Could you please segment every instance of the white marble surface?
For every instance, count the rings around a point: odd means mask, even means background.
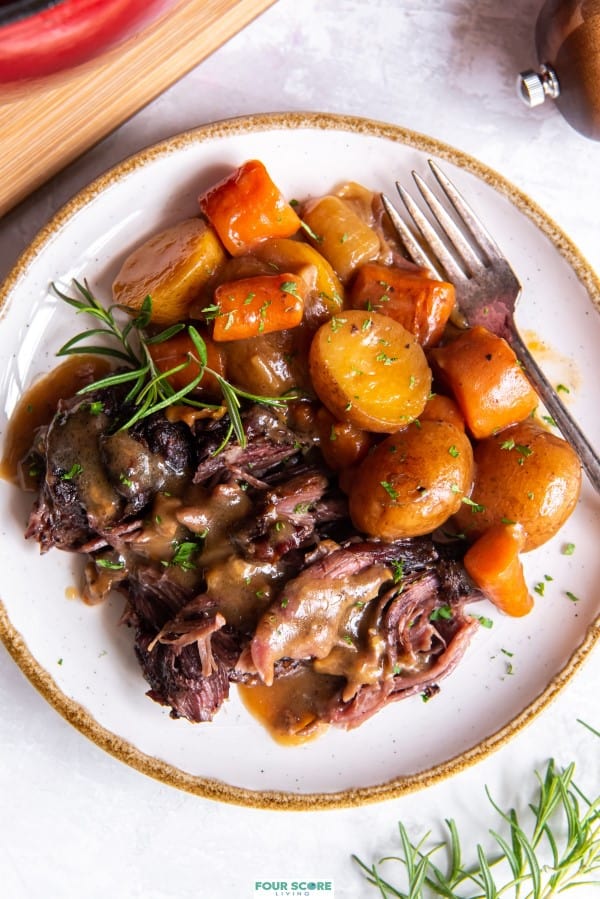
[[[599,742],[576,721],[582,719],[599,728],[600,654],[597,649],[558,699],[507,746],[455,778],[413,795],[358,809],[313,813],[260,811],[219,804],[173,790],[116,762],[64,722],[38,695],[0,647],[0,894],[3,899],[99,899],[109,894],[117,899],[221,899],[254,896],[254,881],[299,876],[333,880],[337,897],[373,896],[349,856],[354,852],[369,862],[397,848],[396,821],[403,820],[417,835],[430,829],[438,837],[444,816],[455,815],[470,845],[487,840],[486,829],[493,821],[483,793],[486,783],[502,804],[527,802],[533,787],[532,772],[553,755],[561,765],[575,760],[580,784],[597,796],[600,784]],[[388,121],[432,135],[474,155],[523,189],[557,221],[600,272],[600,145],[578,136],[551,106],[528,112],[515,97],[514,81],[517,71],[534,63],[533,28],[539,0],[471,1],[463,0],[280,0],[268,11],[177,84],[0,222],[0,276],[5,274],[34,233],[61,204],[97,174],[141,147],[191,126],[250,112],[298,110],[343,112]],[[590,887],[576,893],[584,899],[598,892]]]

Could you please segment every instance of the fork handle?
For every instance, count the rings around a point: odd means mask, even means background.
[[[600,493],[600,458],[587,439],[576,422],[567,410],[526,346],[513,323],[506,338],[522,364],[531,382],[563,436],[571,445],[577,454],[588,477],[597,493]]]

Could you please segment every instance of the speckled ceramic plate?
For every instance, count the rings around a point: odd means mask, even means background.
[[[331,729],[315,742],[292,748],[277,745],[243,707],[235,692],[211,725],[172,721],[165,710],[145,697],[146,685],[134,659],[130,632],[118,623],[124,601],[119,596],[93,609],[72,598],[81,560],[56,551],[41,557],[37,546],[22,538],[31,498],[0,481],[2,508],[0,555],[0,633],[14,660],[53,706],[87,736],[125,762],[154,777],[185,790],[224,801],[276,808],[325,808],[387,799],[449,776],[497,748],[546,705],[585,658],[600,634],[599,557],[597,549],[600,503],[586,481],[577,510],[559,536],[525,558],[529,586],[545,585],[530,616],[514,620],[486,608],[494,627],[479,632],[458,669],[442,685],[441,692],[427,704],[418,696],[391,705],[354,732]],[[596,446],[600,444],[597,389],[600,378],[600,283],[565,235],[519,191],[475,160],[433,140],[392,126],[356,118],[296,114],[248,117],[206,127],[170,139],[122,163],[82,191],[45,227],[19,262],[0,293],[0,438],[19,394],[40,374],[55,365],[54,351],[78,328],[71,311],[48,294],[49,281],[87,278],[99,296],[105,295],[125,253],[160,227],[197,212],[196,195],[231,168],[250,158],[262,158],[277,183],[290,198],[325,193],[342,180],[356,180],[374,189],[392,193],[395,178],[408,183],[412,168],[424,172],[428,156],[439,160],[489,226],[522,280],[525,289],[517,317],[525,335],[535,340],[541,362],[551,379],[571,387],[566,400]],[[575,544],[574,554],[564,553],[565,544]]]

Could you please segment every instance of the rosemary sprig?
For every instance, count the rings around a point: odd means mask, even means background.
[[[514,808],[504,812],[492,798],[486,787],[486,796],[508,832],[506,836],[497,830],[489,829],[499,849],[490,859],[481,845],[476,845],[477,862],[470,866],[463,865],[461,843],[456,824],[452,819],[444,820],[449,834],[445,842],[426,849],[429,832],[418,843],[413,843],[404,825],[398,822],[402,855],[383,858],[369,866],[353,855],[368,883],[377,889],[382,899],[425,899],[432,896],[441,896],[450,899],[494,899],[506,895],[520,899],[546,899],[576,887],[600,887],[600,796],[590,802],[573,781],[574,763],[560,771],[551,759],[542,778],[537,772],[537,797],[529,806],[530,817],[524,824]],[[400,862],[403,867],[403,885],[398,887],[382,877],[379,867],[390,862]],[[443,848],[448,856],[445,870],[435,864],[433,858]],[[600,733],[581,721],[598,738]],[[501,865],[501,873],[493,870]]]
[[[127,307],[116,303],[105,308],[94,296],[87,283],[73,280],[78,296],[69,296],[52,283],[53,291],[80,314],[86,314],[96,319],[101,325],[81,332],[70,339],[58,350],[57,356],[88,354],[112,357],[120,363],[119,370],[97,380],[81,389],[80,394],[127,383],[130,387],[125,399],[125,405],[132,407],[133,412],[119,430],[126,430],[144,418],[175,404],[183,404],[202,409],[216,409],[220,407],[193,398],[192,394],[206,373],[212,375],[219,385],[230,422],[226,436],[218,450],[221,451],[234,434],[242,448],[247,444],[241,413],[241,400],[246,399],[253,402],[282,407],[299,396],[296,392],[280,397],[259,396],[237,387],[208,366],[206,343],[193,325],[175,324],[157,334],[149,335],[146,331],[151,320],[152,300],[148,295],[136,315]],[[184,362],[165,372],[158,371],[149,348],[166,341],[183,330],[187,331],[194,349]],[[170,377],[193,363],[198,366],[199,372],[183,389],[175,390],[169,381]],[[122,326],[116,317],[119,312],[125,316],[125,322]],[[99,336],[109,343],[95,343]]]

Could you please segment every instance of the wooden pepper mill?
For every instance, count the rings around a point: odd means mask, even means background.
[[[535,30],[536,50],[540,67],[538,72],[526,71],[521,73],[518,80],[518,91],[528,106],[537,106],[549,97],[553,99],[567,122],[575,129],[588,138],[600,140],[600,0],[546,0],[537,18]]]

